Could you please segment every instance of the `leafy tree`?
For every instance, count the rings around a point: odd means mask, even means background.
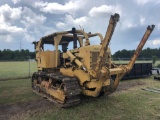
[[[147,48],[143,50],[142,49],[141,53],[140,53],[138,58],[152,58],[152,56],[157,56],[157,58],[160,58],[160,47],[159,49],[155,48],[157,49]],[[124,50],[120,50],[118,51],[113,54],[113,58],[131,58],[134,53],[135,50],[128,50],[122,49]]]
[[[21,51],[18,50],[12,51],[8,49],[5,49],[1,51],[0,49],[0,60],[7,61],[21,61],[28,60],[28,56],[30,56],[31,59],[35,59],[35,52],[30,52],[27,48],[27,50],[22,49]]]

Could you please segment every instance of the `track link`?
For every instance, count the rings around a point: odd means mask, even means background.
[[[81,89],[80,87],[77,79],[72,77],[64,76],[61,74],[47,74],[43,72],[35,72],[32,77],[32,86],[33,92],[34,92],[39,95],[43,97],[48,99],[50,101],[56,104],[57,106],[65,108],[63,107],[69,107],[74,106],[79,104],[81,100],[80,99]],[[65,101],[62,101],[49,94],[48,95],[45,91],[45,88],[41,88],[40,85],[43,80],[47,80],[45,79],[52,79],[57,82],[61,82],[61,86],[63,86],[63,91],[65,95]],[[39,80],[36,85],[34,82],[34,80],[38,80],[39,78]]]

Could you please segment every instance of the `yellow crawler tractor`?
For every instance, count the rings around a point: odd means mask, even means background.
[[[128,65],[121,65],[117,66],[111,62],[111,55],[109,45],[111,38],[117,23],[119,20],[119,14],[111,15],[105,37],[104,37],[99,33],[91,34],[93,33],[87,33],[82,30],[77,30],[73,27],[71,31],[56,32],[43,37],[37,42],[33,42],[35,46],[36,56],[37,65],[38,71],[33,74],[32,79],[32,87],[34,92],[44,97],[62,107],[67,107],[76,105],[80,103],[80,95],[84,95],[89,96],[96,97],[104,93],[108,95],[115,91],[122,77],[131,70],[135,62],[135,61],[147,40],[153,30],[155,26],[154,25],[148,26],[146,31],[133,56],[130,61]],[[96,45],[90,45],[90,38],[95,37],[96,35],[100,39],[100,43]],[[49,44],[55,49],[53,51],[49,50],[44,50],[44,45]],[[73,44],[73,50],[67,50],[68,45],[72,42]]]

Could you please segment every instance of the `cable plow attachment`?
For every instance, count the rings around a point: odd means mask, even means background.
[[[155,26],[156,25],[150,25],[152,26],[148,26],[146,31],[139,44],[130,61],[128,65],[127,66],[121,65],[116,68],[110,69],[110,75],[116,75],[116,77],[114,81],[114,84],[112,89],[115,90],[116,90],[116,89],[118,85],[120,80],[122,79],[125,74],[130,72],[134,64],[142,49],[148,39],[152,32]]]
[[[129,73],[132,68],[134,64],[142,49],[148,39],[150,35],[154,29],[155,25],[150,25],[152,26],[148,26],[146,31],[142,39],[141,40],[141,41],[138,46],[131,59],[128,65],[127,66],[127,70],[128,68],[127,72]]]

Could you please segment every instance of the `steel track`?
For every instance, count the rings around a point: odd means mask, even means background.
[[[77,79],[72,77],[64,76],[61,74],[47,74],[43,72],[35,72],[32,77],[32,86],[33,92],[34,92],[39,95],[45,98],[47,98],[47,99],[55,104],[60,107],[69,107],[77,105],[81,102],[80,98],[81,90]],[[33,83],[34,79],[38,79],[39,78],[45,79],[45,78],[49,79],[49,78],[53,79],[57,81],[61,81],[65,88],[64,90],[65,94],[65,101],[61,101],[57,99],[53,96],[50,95],[46,93],[44,89],[42,89],[39,87],[37,87],[41,84],[37,84],[36,87]]]

